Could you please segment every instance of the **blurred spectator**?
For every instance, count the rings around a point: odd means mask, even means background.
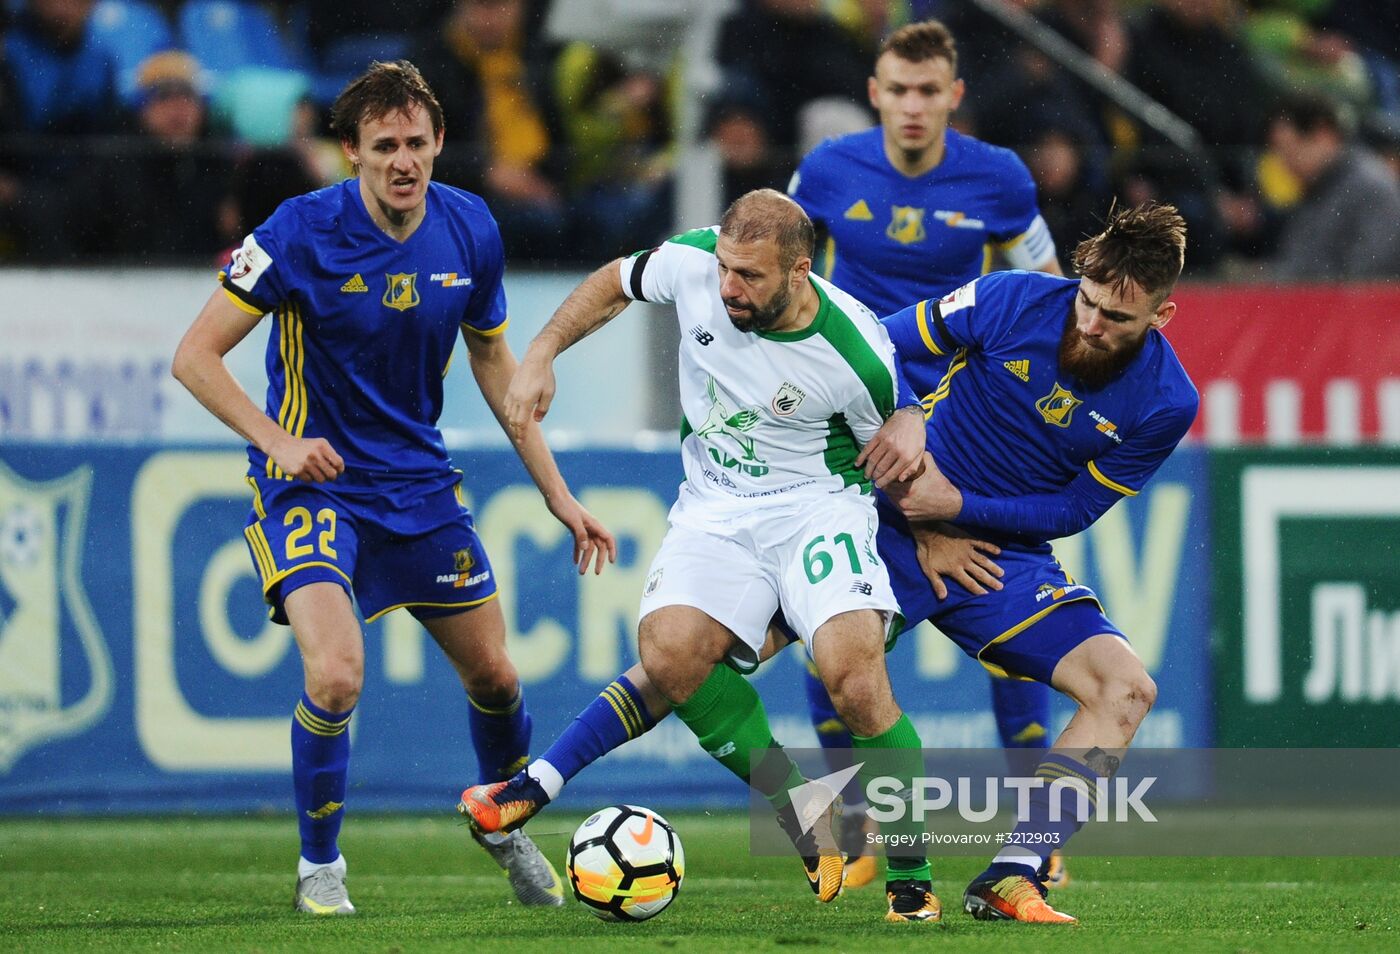
[[[452,0],[298,0],[292,7],[294,17],[293,38],[299,36],[303,55],[312,65],[312,97],[327,108],[348,82],[358,75],[373,61],[391,61],[404,58],[418,31],[432,28],[452,6]]]
[[[1269,144],[1285,168],[1297,179],[1303,197],[1286,215],[1270,274],[1281,280],[1328,280],[1400,277],[1400,187],[1387,164],[1372,152],[1349,139],[1337,105],[1317,95],[1300,94],[1289,98],[1273,115],[1269,125]]]
[[[1040,211],[1056,241],[1061,257],[1070,254],[1082,239],[1098,234],[1103,229],[1112,196],[1105,180],[1087,159],[1083,142],[1066,130],[1051,126],[1045,128],[1019,151],[1036,184],[1040,202]],[[1061,261],[1061,267],[1068,275],[1067,262]]]
[[[188,54],[169,50],[149,58],[138,71],[138,134],[105,161],[91,164],[90,171],[72,183],[68,215],[70,248],[81,258],[93,256],[115,257],[149,263],[196,256],[211,260],[228,242],[226,207],[232,162],[225,151],[206,142],[206,108],[200,85],[198,65]]]
[[[483,194],[499,223],[508,257],[551,258],[563,252],[566,223],[564,206],[552,164],[557,162],[548,118],[543,65],[528,60],[524,29],[524,0],[458,0],[437,31],[417,42],[408,55],[440,98],[450,145],[434,171],[439,180]]]
[[[671,132],[663,79],[645,70],[629,69],[619,58],[584,43],[574,42],[565,47],[555,64],[554,91],[566,140],[573,225],[580,239],[586,237],[591,250],[606,255],[664,238],[670,221]]]
[[[753,103],[737,96],[731,96],[720,100],[711,107],[706,125],[706,136],[719,152],[723,181],[721,185],[724,206],[751,190],[763,188],[785,189],[792,172],[791,157],[774,155],[761,109]]]
[[[28,0],[5,40],[6,57],[14,84],[18,128],[25,131],[55,133],[92,133],[112,130],[116,124],[118,68],[113,52],[95,35],[92,23],[94,0]]]
[[[1359,107],[1367,106],[1372,98],[1372,85],[1366,62],[1348,36],[1340,32],[1321,28],[1309,19],[1318,12],[1319,0],[1274,0],[1257,7],[1247,18],[1243,34],[1264,75],[1280,90],[1308,88]]]
[[[870,61],[874,59],[884,38],[894,30],[910,22],[909,0],[825,0],[824,5],[828,15],[856,41]]]
[[[821,0],[752,0],[722,24],[716,59],[729,70],[728,83],[740,88],[751,87],[765,98],[763,112],[771,141],[791,153],[800,138],[801,110],[827,97],[860,104],[869,72],[869,59],[858,44],[822,12]]]
[[[1232,153],[1233,147],[1252,147],[1262,140],[1263,122],[1269,105],[1265,82],[1250,57],[1239,32],[1243,14],[1235,0],[1159,0],[1132,25],[1129,51],[1126,58],[1126,77],[1138,87],[1195,128],[1224,165],[1248,163],[1247,157]]]
[[[1313,22],[1321,28],[1334,31],[1348,38],[1365,61],[1371,79],[1374,102],[1381,109],[1400,115],[1400,4],[1393,0],[1311,0],[1320,7]]]

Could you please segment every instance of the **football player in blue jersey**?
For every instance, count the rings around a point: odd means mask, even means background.
[[[883,316],[921,299],[941,296],[983,274],[998,257],[1012,267],[1061,274],[1055,244],[1038,209],[1035,185],[1028,170],[1015,153],[949,129],[949,120],[964,95],[964,82],[958,77],[956,40],[942,23],[930,20],[896,29],[881,45],[868,86],[869,101],[881,117],[879,127],[826,141],[803,159],[788,189],[824,233],[825,276]],[[1051,692],[1042,684],[990,677],[993,712],[1002,746],[1008,750],[1045,748],[1050,728]],[[866,847],[865,805],[855,782],[845,792],[840,844],[847,853],[847,887],[858,887],[875,879],[878,866]],[[836,712],[825,688],[809,667],[805,682],[813,726],[836,771],[851,745],[851,734]],[[1062,857],[1056,855],[1046,876],[1057,887],[1069,881]],[[971,562],[972,571],[996,588],[993,564],[983,558],[987,571]],[[961,565],[980,552],[970,543],[950,566]]]
[[[511,777],[527,760],[531,726],[515,667],[507,656],[496,579],[461,494],[462,473],[453,467],[436,424],[443,404],[443,381],[458,333],[465,341],[475,379],[497,418],[517,363],[507,343],[502,243],[495,221],[479,197],[432,181],[433,162],[445,142],[441,106],[414,66],[376,62],[343,90],[332,109],[332,124],[357,175],[343,183],[287,201],[244,241],[177,350],[172,371],[203,405],[248,441],[253,508],[244,532],[273,620],[291,626],[302,656],[306,684],[291,721],[293,779],[301,842],[294,906],[312,914],[353,914],[337,841],[345,809],[350,720],[363,682],[364,640],[354,606],[369,620],[405,607],[439,643],[466,689],[470,730],[482,782]],[[554,515],[572,534],[579,573],[615,558],[615,539],[572,497],[536,425],[515,442],[521,459]],[[478,839],[507,872],[518,899],[527,904],[562,905],[562,886],[555,870],[528,838],[515,835]],[[269,380],[265,410],[256,407],[228,371],[222,358],[270,312],[276,315],[265,358]]]
[[[1185,223],[1172,206],[1150,205],[1111,212],[1104,232],[1077,245],[1073,259],[1079,281],[1014,270],[987,275],[938,300],[924,300],[885,319],[907,379],[917,392],[942,375],[927,404],[929,459],[923,475],[880,500],[879,552],[888,563],[901,611],[909,621],[927,619],[992,672],[1047,684],[1072,698],[1079,708],[1034,771],[1047,784],[1058,779],[1082,780],[1089,795],[1066,795],[1065,821],[1046,788],[1032,790],[1028,811],[991,865],[966,888],[963,907],[976,917],[1047,923],[1073,923],[1046,903],[1043,876],[1051,853],[1065,843],[1092,809],[1096,780],[1110,778],[1156,697],[1155,684],[1119,629],[1107,619],[1093,591],[1075,581],[1056,561],[1048,540],[1081,532],[1121,499],[1137,494],[1184,436],[1197,414],[1198,393],[1160,330],[1176,312],[1169,298],[1184,261]],[[931,557],[942,544],[938,524],[998,545],[999,590],[980,594],[954,579],[937,586]]]

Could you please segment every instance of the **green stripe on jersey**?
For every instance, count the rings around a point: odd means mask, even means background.
[[[894,409],[894,381],[890,370],[844,312],[833,303],[818,333],[843,357],[865,386],[881,418],[888,418]]]
[[[828,420],[828,435],[823,455],[825,464],[831,473],[842,478],[844,487],[855,485],[859,486],[862,493],[870,493],[872,487],[863,472],[855,463],[860,447],[853,432],[842,413],[838,413]]]
[[[694,432],[687,418],[683,413],[680,425],[680,442],[684,443],[685,439]]]
[[[697,248],[712,254],[716,251],[717,233],[710,228],[692,230],[672,237],[668,241]]]

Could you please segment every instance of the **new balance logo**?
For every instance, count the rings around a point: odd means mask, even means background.
[[[1013,360],[1004,363],[1004,367],[1015,376],[1024,382],[1029,382],[1029,360]]]
[[[864,581],[854,581],[850,588],[850,592],[854,593],[858,593],[865,596],[870,596],[873,591],[873,585]]]
[[[707,346],[714,341],[714,336],[701,326],[697,325],[689,329],[689,334],[702,346]]]
[[[365,293],[370,290],[359,273],[356,273],[353,277],[344,283],[339,290],[343,293]]]

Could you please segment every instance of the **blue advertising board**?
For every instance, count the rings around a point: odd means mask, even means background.
[[[301,671],[290,630],[268,622],[241,533],[250,503],[240,450],[200,448],[24,445],[0,444],[0,813],[170,812],[278,810],[290,804],[289,716],[301,690]],[[459,452],[469,504],[501,582],[511,653],[521,673],[540,751],[609,680],[635,660],[635,609],[681,473],[676,452],[577,450],[557,455],[575,493],[620,539],[619,561],[601,576],[579,579],[570,563],[570,540],[550,515],[510,449]],[[1155,748],[1211,744],[1209,554],[1204,451],[1177,452],[1143,494],[1122,503],[1082,536],[1056,544],[1071,573],[1096,587],[1160,684],[1159,702],[1138,737]],[[351,796],[357,809],[450,810],[462,786],[476,781],[462,687],[425,632],[401,610],[366,628],[366,686],[352,725]],[[564,796],[577,807],[644,794],[656,806],[743,805],[745,792],[702,752],[679,722],[668,720],[581,775]],[[981,668],[928,626],[904,636],[890,659],[897,694],[930,748],[996,745]],[[813,746],[800,678],[801,652],[789,649],[754,676],[779,738],[792,745]]]

